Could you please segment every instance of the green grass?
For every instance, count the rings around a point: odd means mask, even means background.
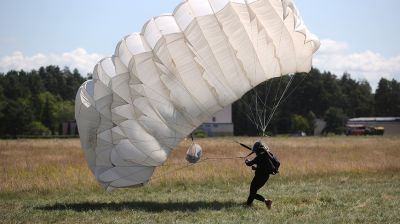
[[[332,175],[294,176],[290,177],[272,176],[268,183],[260,192],[274,201],[273,210],[268,210],[262,203],[255,201],[253,208],[246,208],[243,204],[247,198],[249,183],[252,177],[250,171],[247,179],[232,179],[228,181],[213,179],[196,184],[192,183],[176,182],[169,184],[156,182],[142,188],[116,190],[109,194],[99,188],[82,190],[11,192],[0,192],[0,222],[5,223],[152,223],[400,223],[400,174],[397,170],[385,172],[345,172]]]

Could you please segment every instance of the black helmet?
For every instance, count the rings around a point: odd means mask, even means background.
[[[265,151],[265,146],[259,141],[257,141],[253,146],[252,151],[256,153],[257,154],[263,152],[261,151]]]

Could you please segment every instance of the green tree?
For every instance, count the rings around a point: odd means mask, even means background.
[[[341,89],[341,87],[336,76],[328,72],[321,73],[318,69],[313,68],[308,74],[296,74],[293,83],[289,89],[289,93],[282,106],[282,110],[284,110],[304,116],[306,116],[309,111],[312,111],[318,117],[323,117],[327,109],[332,106],[337,107],[341,107],[343,104],[344,95]]]
[[[367,81],[360,81],[358,82],[352,79],[350,74],[345,73],[341,79],[340,83],[344,97],[342,107],[347,116],[352,117],[366,117],[374,115],[374,108],[371,106],[374,105],[374,97],[372,93],[371,87]]]
[[[20,98],[16,100],[7,100],[5,109],[3,111],[4,117],[1,123],[4,130],[3,135],[9,135],[15,138],[19,135],[26,134],[29,132],[29,126],[32,122],[33,118],[30,108],[29,102],[25,99]]]
[[[50,130],[39,121],[32,121],[29,127],[29,134],[32,135],[41,135],[50,133]]]
[[[376,115],[379,116],[400,116],[400,83],[393,79],[392,81],[382,78],[379,82],[378,87],[376,91],[375,98],[375,107]]]
[[[291,128],[292,133],[305,132],[309,129],[309,125],[307,121],[307,119],[300,115],[294,114],[291,118],[292,123]]]
[[[331,133],[333,133],[339,135],[344,133],[347,120],[347,116],[344,114],[343,110],[339,108],[332,107],[327,110],[327,111],[324,117],[325,123],[326,121],[326,126],[323,132],[326,134]]]
[[[55,112],[55,117],[57,121],[58,122],[60,123],[74,120],[75,119],[74,115],[75,111],[75,106],[73,101],[58,101],[56,105]]]
[[[58,129],[57,114],[58,110],[57,103],[62,100],[60,98],[55,96],[48,92],[45,92],[39,95],[41,103],[42,108],[41,112],[42,110],[41,116],[39,120],[40,121],[54,134]]]
[[[5,115],[4,111],[6,107],[6,98],[5,98],[3,93],[3,89],[1,85],[2,79],[1,80],[2,74],[0,74],[0,124],[4,124],[6,118]],[[0,136],[2,136],[3,135],[5,131],[4,129],[4,125],[0,125]]]
[[[26,73],[23,71],[19,72],[15,71],[9,71],[3,78],[2,84],[4,97],[11,100],[16,100],[20,98],[25,98],[30,96],[31,94],[29,87],[29,83],[27,81]]]
[[[312,111],[309,111],[306,116],[306,119],[308,123],[308,129],[306,130],[306,134],[310,136],[314,135],[314,131],[317,126],[316,121],[317,117],[316,116]]]
[[[22,134],[40,133],[48,129],[55,133],[62,122],[66,121],[70,121],[74,119],[74,103],[75,95],[79,87],[85,80],[75,68],[72,73],[66,66],[62,71],[58,66],[41,67],[38,71],[33,70],[29,72],[23,71],[10,71],[5,74],[0,74],[0,136],[14,136]]]

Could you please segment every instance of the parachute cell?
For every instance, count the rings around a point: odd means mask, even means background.
[[[89,166],[99,182],[108,190],[123,187],[140,186],[148,182],[155,168],[163,164],[174,147],[197,127],[223,108],[231,104],[257,85],[271,78],[295,72],[308,72],[311,68],[313,53],[319,48],[319,40],[307,30],[293,2],[288,0],[187,0],[177,6],[173,14],[154,17],[145,24],[141,32],[128,35],[119,42],[112,57],[101,60],[94,69],[93,78],[82,85],[77,94],[75,115],[78,125],[82,147]]]

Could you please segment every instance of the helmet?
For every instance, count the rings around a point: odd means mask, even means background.
[[[253,146],[252,151],[256,153],[257,154],[263,152],[261,151],[265,151],[265,147],[262,143],[261,141],[257,141]]]

